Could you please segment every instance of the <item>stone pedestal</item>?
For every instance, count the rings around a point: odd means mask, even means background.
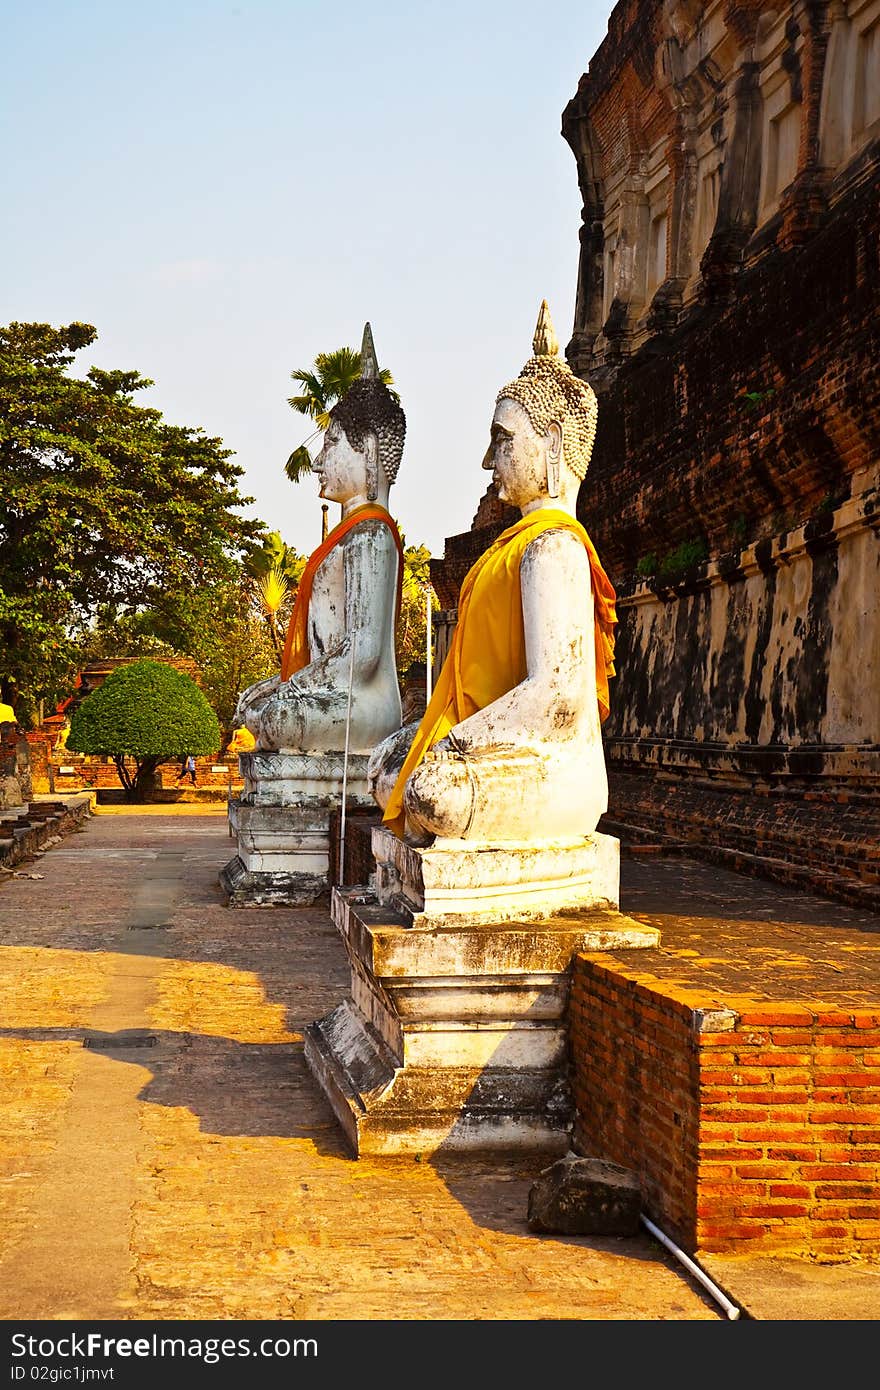
[[[468,917],[491,924],[544,918],[558,911],[581,908],[617,910],[619,902],[619,840],[599,833],[570,839],[539,842],[486,844],[477,842],[435,840],[430,848],[420,849],[407,845],[382,827],[373,831],[372,846],[376,864],[375,887],[379,901],[392,905],[409,917],[412,924],[424,928]]]
[[[524,1150],[556,1155],[567,1150],[573,1113],[568,1081],[567,1011],[571,962],[577,951],[656,946],[660,932],[618,913],[618,842],[606,836],[589,836],[575,842],[524,846],[434,845],[428,850],[413,850],[382,829],[374,831],[375,887],[333,889],[331,911],[351,962],[351,994],[331,1013],[306,1029],[306,1059],[334,1109],[354,1153],[398,1154],[444,1150]]]
[[[330,841],[330,814],[341,805],[343,780],[343,753],[330,752],[318,755],[251,752],[239,754],[239,767],[244,780],[242,795],[229,801],[229,824],[237,842],[237,853],[221,870],[220,881],[230,907],[309,905],[329,889]],[[366,784],[367,754],[354,754],[349,756],[346,795],[348,809],[374,806]]]

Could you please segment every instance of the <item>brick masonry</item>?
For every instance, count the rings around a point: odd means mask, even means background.
[[[647,1212],[689,1252],[782,1252],[831,1260],[880,1253],[880,1009],[787,1002],[759,1003],[717,998],[605,958],[580,956],[575,961],[571,1008],[575,1095],[578,1109],[575,1142],[579,1151],[620,1163],[639,1172]]]
[[[35,790],[58,792],[89,790],[121,792],[122,788],[113,758],[70,753],[62,749],[53,751],[45,767],[46,786],[35,784]],[[219,794],[231,791],[233,795],[242,789],[243,783],[238,769],[236,756],[221,757],[196,757],[196,787]],[[177,780],[180,764],[178,758],[159,765],[158,776],[160,791],[172,793],[177,791]],[[180,785],[181,793],[193,788],[188,776]],[[40,735],[28,734],[28,742],[38,740]]]
[[[0,811],[0,869],[5,873],[43,853],[62,836],[80,828],[90,813],[90,799],[86,796],[64,798],[66,799],[31,801],[16,813]]]
[[[734,789],[697,776],[684,779],[612,766],[608,814],[600,821],[600,829],[618,836],[626,850],[637,854],[659,849],[694,854],[745,873],[760,874],[845,902],[875,910],[880,909],[880,797],[877,793],[843,788],[820,790],[760,787]]]

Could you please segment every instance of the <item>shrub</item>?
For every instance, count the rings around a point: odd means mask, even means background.
[[[217,718],[201,690],[189,676],[164,663],[145,659],[117,668],[96,691],[87,697],[73,714],[66,746],[73,751],[112,757],[127,797],[132,801],[145,800],[155,787],[155,773],[159,764],[189,755],[210,754],[220,746],[220,732]],[[129,759],[134,763],[134,773],[129,766]]]
[[[636,566],[636,573],[642,578],[648,579],[657,572],[658,566],[657,555],[653,552],[649,552],[642,557],[638,562]]]
[[[708,558],[708,549],[705,541],[699,538],[694,538],[683,542],[673,551],[664,558],[659,570],[659,578],[666,583],[671,582],[679,578],[689,569],[693,566],[704,561]]]

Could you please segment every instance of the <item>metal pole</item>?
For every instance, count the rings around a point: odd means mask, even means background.
[[[342,886],[344,878],[344,864],[346,821],[347,775],[349,758],[351,714],[356,633],[352,630],[351,637],[350,663],[345,736],[340,827],[338,878],[338,884]]]
[[[432,693],[432,589],[429,583],[426,588],[426,702],[430,701]]]

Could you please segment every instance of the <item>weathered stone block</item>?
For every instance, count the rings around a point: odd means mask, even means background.
[[[660,932],[614,911],[572,912],[522,924],[458,917],[453,924],[412,930],[407,915],[380,903],[364,888],[335,888],[330,908],[351,963],[351,994],[331,1014],[306,1028],[305,1058],[333,1108],[354,1153],[396,1154],[462,1150],[515,1150],[557,1156],[569,1146],[573,1111],[567,1076],[567,1016],[571,960],[579,950],[654,946]]]
[[[641,1203],[639,1180],[633,1172],[610,1162],[588,1157],[579,1157],[569,1154],[542,1171],[530,1190],[528,1206],[528,1225],[533,1231],[573,1235],[634,1235],[639,1230]]]
[[[331,814],[340,808],[344,779],[346,783],[346,804],[350,810],[373,806],[365,787],[366,755],[352,755],[346,777],[343,754],[331,752],[319,755],[268,753],[239,754],[239,762],[244,781],[243,795],[229,801],[228,820],[238,851],[221,872],[220,882],[230,907],[308,905],[330,889],[331,848],[330,837]]]
[[[487,843],[437,840],[429,849],[407,845],[383,826],[372,830],[378,900],[406,914],[416,929],[432,929],[464,918],[495,924],[506,921],[541,920],[568,909],[617,909],[619,898],[619,842],[611,836],[597,833],[571,839],[515,843]]]

